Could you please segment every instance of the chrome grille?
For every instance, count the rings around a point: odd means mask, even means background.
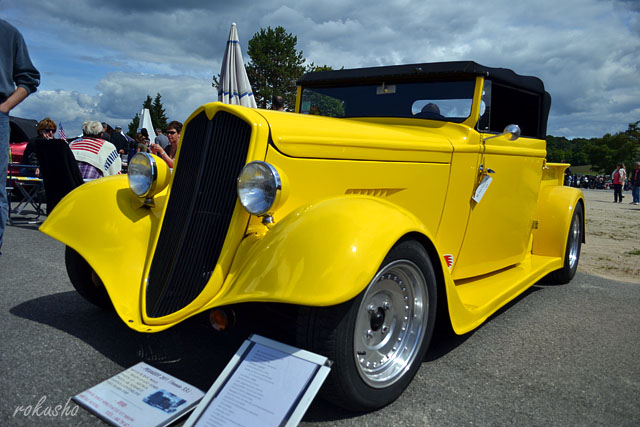
[[[250,125],[234,115],[219,111],[210,121],[203,111],[185,126],[180,154],[168,200],[168,204],[149,273],[146,294],[146,310],[149,317],[162,317],[179,310],[187,305],[201,293],[214,270],[225,239],[236,201],[236,179],[246,160],[251,132]]]

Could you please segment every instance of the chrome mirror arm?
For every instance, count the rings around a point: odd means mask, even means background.
[[[497,135],[496,135],[489,137],[483,139],[483,142],[491,139],[507,135],[510,135],[508,139],[511,141],[515,141],[516,140],[520,137],[521,133],[521,131],[518,125],[514,124],[510,124],[505,127],[503,132]]]

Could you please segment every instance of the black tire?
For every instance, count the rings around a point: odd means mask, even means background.
[[[576,273],[578,266],[584,230],[583,228],[584,212],[582,204],[578,203],[574,210],[567,240],[564,258],[564,264],[562,268],[551,273],[549,277],[553,283],[564,284],[568,283],[572,280]]]
[[[418,242],[406,240],[399,243],[390,251],[367,288],[351,301],[333,307],[302,307],[299,315],[297,335],[297,345],[325,356],[334,362],[331,371],[321,391],[321,396],[335,404],[349,410],[361,412],[378,409],[394,401],[407,387],[419,369],[432,337],[436,318],[437,292],[435,273],[425,249]],[[415,301],[406,305],[405,301]]]
[[[73,249],[67,246],[65,252],[65,262],[68,275],[72,284],[76,290],[84,299],[101,308],[108,310],[113,310],[113,306],[109,296],[101,280],[86,261]]]

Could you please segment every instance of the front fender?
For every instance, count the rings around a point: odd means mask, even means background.
[[[70,193],[59,203],[40,227],[40,231],[71,247],[85,259],[103,281],[118,314],[126,324],[143,327],[140,315],[140,286],[146,260],[153,245],[152,240],[159,225],[160,216],[165,199],[163,191],[154,198],[155,208],[145,207],[129,190],[127,176],[122,175],[103,178],[83,184]]]
[[[210,306],[247,301],[270,301],[315,306],[327,306],[341,303],[353,298],[367,286],[390,249],[403,235],[413,232],[423,233],[428,239],[432,237],[416,217],[400,207],[382,199],[365,196],[345,196],[323,200],[296,210],[276,224],[265,235],[248,235],[241,244],[220,297],[215,299]]]

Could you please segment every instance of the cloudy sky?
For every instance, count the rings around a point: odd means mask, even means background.
[[[309,63],[347,68],[443,61],[472,60],[487,66],[510,68],[520,74],[540,76],[552,97],[548,134],[569,137],[595,137],[626,130],[629,123],[640,121],[640,0],[483,0],[382,0],[306,0],[286,1],[264,0],[207,1],[119,0],[0,0],[0,17],[17,27],[26,39],[32,60],[43,76],[39,90],[11,113],[16,116],[38,119],[48,116],[62,123],[68,135],[79,134],[82,122],[90,118],[126,128],[148,94],[160,93],[169,119],[183,121],[201,104],[217,100],[217,93],[211,86],[211,75],[219,73],[230,25],[236,21],[245,62],[248,40],[262,28],[281,26],[298,37],[298,46]]]

